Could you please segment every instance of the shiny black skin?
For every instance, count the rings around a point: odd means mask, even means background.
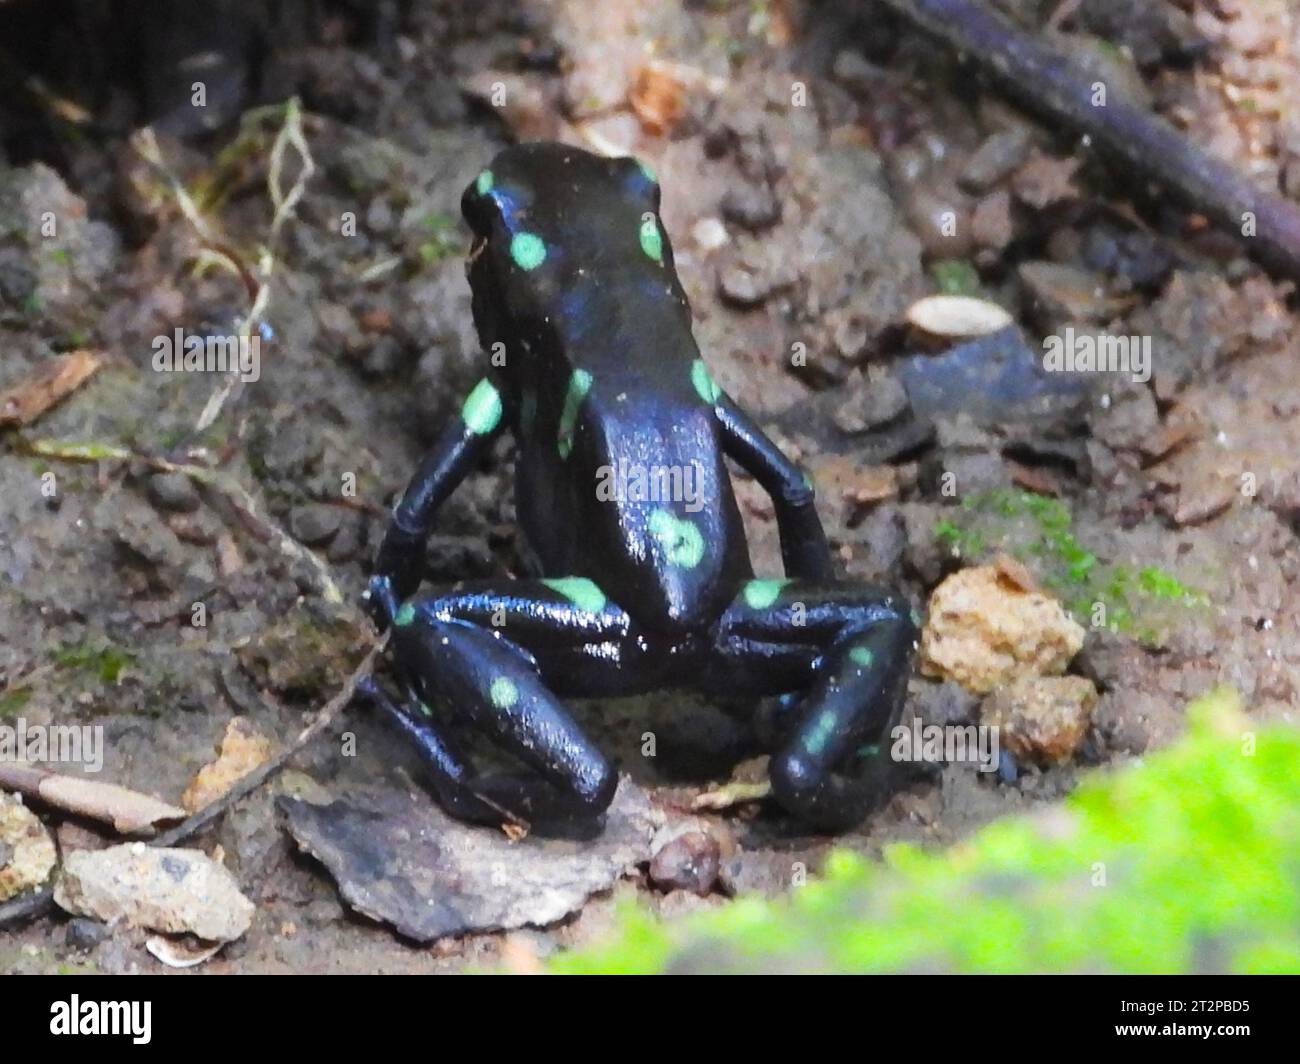
[[[417,744],[439,799],[452,814],[471,820],[590,821],[609,805],[618,773],[572,720],[559,695],[621,695],[681,685],[719,694],[784,695],[785,734],[771,761],[772,792],[784,808],[813,825],[835,829],[855,823],[890,787],[883,735],[901,709],[917,632],[906,604],[889,590],[836,581],[810,483],[711,379],[692,336],[690,312],[658,214],[659,185],[642,165],[549,142],[505,149],[465,192],[461,207],[475,237],[468,264],[475,322],[490,363],[489,372],[424,461],[393,513],[367,597],[378,624],[392,627],[393,661],[404,695],[396,701],[372,680],[364,689]],[[537,560],[540,579],[464,582],[434,595],[418,596],[425,543],[440,504],[507,429],[518,441],[516,498],[520,522]],[[773,498],[787,579],[755,581],[725,458],[751,474]],[[489,776],[476,771],[446,725],[452,716],[470,721],[527,765],[520,773]],[[596,490],[611,468],[679,476],[670,498]]]

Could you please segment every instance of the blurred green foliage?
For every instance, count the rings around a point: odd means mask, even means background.
[[[1283,725],[1254,730],[1234,691],[1222,688],[1189,705],[1190,731],[1181,742],[1119,773],[1097,773],[1060,806],[993,823],[965,842],[933,854],[910,846],[891,847],[880,864],[846,852],[833,853],[823,876],[776,902],[747,898],[675,923],[660,923],[639,909],[625,910],[619,935],[603,947],[559,957],[551,969],[566,973],[698,971],[773,972],[1093,972],[1176,973],[1205,971],[1300,972],[1300,731]]]

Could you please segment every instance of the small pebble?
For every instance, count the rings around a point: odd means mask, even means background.
[[[649,868],[650,879],[663,890],[687,890],[702,896],[710,893],[718,877],[720,868],[720,848],[716,839],[703,832],[690,831],[668,842],[652,858]]]
[[[723,217],[734,224],[748,230],[757,232],[771,227],[780,220],[781,208],[779,201],[770,187],[747,184],[729,189],[724,195],[720,207]]]
[[[153,503],[161,509],[181,513],[192,513],[199,508],[201,501],[189,475],[177,472],[165,472],[153,475],[149,480],[148,493]]]
[[[301,542],[310,546],[325,544],[332,540],[337,533],[342,521],[342,512],[336,507],[320,503],[310,503],[295,507],[290,513],[290,528],[294,537]]]
[[[768,289],[751,271],[732,266],[720,272],[718,280],[720,293],[724,299],[736,306],[751,307],[761,304],[768,294]]]
[[[107,924],[87,918],[74,918],[68,922],[65,931],[65,943],[68,948],[80,952],[89,952],[110,936],[111,930]]]
[[[1023,127],[992,133],[966,163],[959,180],[962,187],[971,192],[981,195],[1009,177],[1027,160],[1031,142],[1028,132]]]

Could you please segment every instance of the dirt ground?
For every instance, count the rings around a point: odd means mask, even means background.
[[[0,175],[0,391],[61,352],[95,350],[106,362],[67,402],[4,435],[0,472],[0,719],[103,725],[108,748],[102,777],[176,802],[237,715],[283,747],[355,666],[369,636],[355,609],[390,507],[429,442],[482,371],[463,267],[460,191],[506,142],[547,137],[638,156],[653,166],[700,346],[719,383],[814,474],[824,521],[844,574],[896,584],[921,609],[937,582],[963,563],[935,529],[967,500],[1016,487],[1063,498],[1073,511],[1073,536],[1104,564],[1161,570],[1201,595],[1197,608],[1151,606],[1142,631],[1091,628],[1074,668],[1102,691],[1087,738],[1070,763],[1005,779],[959,764],[913,778],[859,829],[840,838],[810,837],[761,801],[702,817],[726,865],[706,896],[654,883],[643,853],[571,915],[543,928],[457,933],[422,946],[351,910],[328,872],[288,837],[284,797],[428,801],[413,757],[381,722],[359,708],[193,844],[220,851],[257,910],[250,932],[197,970],[208,973],[453,971],[472,964],[523,966],[601,934],[628,897],[673,916],[752,891],[778,893],[837,844],[873,854],[898,840],[937,845],[1071,791],[1080,771],[1129,761],[1179,735],[1185,701],[1219,683],[1236,685],[1258,716],[1294,720],[1300,664],[1297,322],[1290,284],[1270,277],[1214,232],[981,88],[972,74],[873,4],[552,2],[378,4],[362,18],[347,4],[291,4],[208,31],[225,51],[208,108],[197,114],[161,66],[130,91],[94,63],[76,79],[65,54],[4,51],[7,66],[40,65],[40,87],[1,113],[8,165]],[[1289,194],[1300,189],[1300,136],[1280,103],[1300,76],[1300,19],[1283,0],[1186,0],[1145,5],[1097,2],[1064,19],[1060,47],[1162,112],[1204,147]],[[759,778],[763,746],[741,710],[668,691],[642,699],[578,704],[576,713],[645,799],[655,831],[685,820],[692,796],[729,780]],[[509,442],[447,504],[430,548],[430,583],[522,571]],[[272,254],[260,379],[233,392],[209,427],[195,428],[219,381],[208,375],[151,372],[152,340],[177,328],[230,332],[250,306],[247,281],[201,251],[217,243],[259,277]],[[160,971],[136,930],[97,934],[54,913],[1,934],[0,971]],[[1045,337],[1068,328],[1151,338],[1152,379],[1100,373],[1064,381],[1031,372]],[[951,340],[943,357],[904,325],[909,306],[938,289],[971,291],[1010,310],[1020,328],[990,345]],[[314,171],[275,235],[273,144],[287,98],[297,94]],[[758,572],[780,572],[771,506],[754,483],[735,477]],[[978,697],[917,676],[908,703],[925,721],[972,721]],[[64,852],[116,842],[111,834],[39,809]],[[974,388],[957,369],[993,358],[1032,368]],[[136,457],[69,462],[67,443],[123,447]],[[158,458],[222,471],[220,484],[158,471]],[[1059,4],[1004,4],[1027,25],[1043,27]],[[152,121],[163,171],[147,162],[132,130]],[[166,173],[189,190],[208,240],[178,203]],[[291,148],[277,177],[287,191],[303,169]],[[20,2],[0,22],[12,34],[31,32]],[[32,220],[49,210],[60,222],[51,239]],[[41,456],[36,441],[62,441],[65,457]]]

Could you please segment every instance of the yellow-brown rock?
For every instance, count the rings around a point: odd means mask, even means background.
[[[920,650],[921,669],[925,675],[958,682],[975,693],[986,694],[1023,676],[1060,675],[1082,646],[1085,633],[1054,598],[1035,589],[1025,587],[996,565],[966,568],[946,578],[932,593]]]
[[[1090,680],[1078,676],[1044,677],[1027,676],[1019,679],[995,692],[984,701],[981,711],[981,724],[997,727],[1001,745],[1019,761],[1048,766],[1070,760],[1089,731],[1092,711],[1098,700],[1098,692]]]

